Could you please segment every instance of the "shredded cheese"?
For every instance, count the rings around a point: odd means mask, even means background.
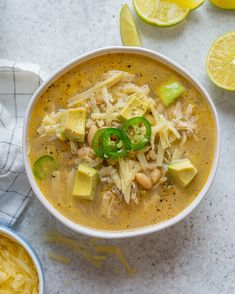
[[[147,160],[143,151],[138,151],[136,155],[138,159],[142,169],[145,171],[148,169],[152,169],[152,166],[151,165]]]
[[[56,233],[50,233],[43,237],[46,242],[59,244],[71,249],[77,253],[81,254],[87,261],[96,267],[99,268],[102,266],[101,260],[95,258],[95,256],[90,254],[88,250],[86,245],[81,241],[74,240],[63,236],[63,235]]]
[[[131,196],[131,183],[134,179],[136,175],[141,169],[141,165],[137,162],[136,161],[122,158],[118,160],[119,166],[119,173],[121,180],[121,184],[122,188],[121,191],[123,192],[124,198],[124,199],[128,205],[129,204]]]
[[[100,169],[99,174],[101,181],[102,181],[104,177],[106,177],[110,176],[113,182],[120,191],[122,187],[121,186],[121,180],[117,170],[113,167],[111,166],[107,166],[109,167],[104,167]]]
[[[31,258],[25,249],[21,245],[10,239],[4,235],[0,234],[0,292],[5,294],[10,293],[27,293],[38,294],[38,276],[35,267]]]
[[[114,92],[119,93],[119,92],[127,94],[129,94],[133,93],[138,92],[138,91],[140,88],[140,87],[133,83],[127,83],[116,87],[116,90],[115,88]]]
[[[161,167],[163,165],[163,161],[165,152],[165,149],[162,148],[162,144],[163,143],[159,142],[157,152],[157,158],[156,163],[158,167]]]
[[[126,72],[120,71],[116,71],[112,76],[105,80],[97,84],[91,88],[87,90],[86,91],[74,96],[75,97],[70,98],[68,102],[68,106],[70,107],[80,102],[81,98],[82,99],[88,98],[97,91],[105,87],[110,87],[115,84],[119,82],[123,77],[125,73]]]
[[[62,263],[67,265],[71,263],[71,259],[62,255],[60,255],[54,252],[48,252],[48,256],[51,260]]]
[[[158,133],[161,142],[162,148],[165,149],[171,147],[171,143],[175,141],[176,139],[180,139],[180,134],[174,126],[174,124],[170,121],[166,119],[163,115],[159,115],[158,117],[158,121],[157,125],[152,127],[152,132],[151,145],[154,150],[154,143],[155,137]]]
[[[135,274],[136,270],[135,268],[131,267],[124,254],[122,250],[119,248],[115,246],[107,245],[95,245],[94,248],[95,249],[97,253],[108,254],[112,254],[116,255],[116,256],[125,269],[129,276],[131,277]]]
[[[97,244],[97,240],[91,237],[86,243],[81,241],[75,240],[68,238],[61,234],[56,232],[50,232],[43,237],[46,242],[62,245],[69,248],[73,250],[77,253],[82,254],[87,260],[89,262],[96,267],[101,268],[102,264],[107,258],[110,254],[116,256],[119,261],[126,271],[131,278],[135,273],[136,269],[131,266],[128,261],[123,252],[119,247],[111,245],[105,245]],[[66,262],[69,260],[65,257],[54,253],[49,253],[49,258],[59,262]]]
[[[113,193],[109,191],[103,194],[105,195],[102,196],[101,209],[101,213],[100,211],[101,216],[105,216],[110,219],[111,217],[111,213],[112,205],[115,199],[115,197]]]

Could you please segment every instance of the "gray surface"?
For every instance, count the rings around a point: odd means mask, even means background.
[[[121,245],[138,271],[134,279],[128,279],[115,261],[106,263],[103,270],[97,270],[87,264],[86,261],[73,255],[74,261],[70,267],[51,262],[47,257],[49,246],[43,244],[42,235],[48,229],[55,228],[70,235],[75,235],[54,219],[39,203],[36,199],[32,200],[18,227],[19,231],[30,240],[42,259],[46,271],[47,293],[123,293],[156,293],[173,294],[235,293],[235,202],[234,187],[235,179],[234,164],[235,94],[220,90],[208,80],[204,66],[207,53],[212,42],[223,33],[234,29],[235,12],[218,10],[208,3],[190,15],[186,21],[179,25],[168,29],[159,29],[141,23],[141,30],[145,47],[153,49],[173,58],[196,76],[208,90],[215,102],[220,117],[222,138],[222,149],[219,169],[212,187],[206,198],[192,215],[179,224],[163,232],[136,239],[114,241],[113,243]],[[55,70],[69,60],[91,49],[109,45],[120,45],[118,17],[121,5],[120,1],[84,0],[72,1],[30,0],[0,0],[0,57],[22,61],[36,62],[49,71]]]

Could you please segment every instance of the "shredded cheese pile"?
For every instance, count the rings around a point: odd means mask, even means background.
[[[48,232],[44,237],[45,242],[52,243],[57,245],[61,245],[65,247],[70,249],[76,253],[83,256],[86,260],[94,266],[98,268],[102,267],[103,263],[108,257],[109,255],[114,256],[118,259],[120,263],[124,268],[129,276],[132,277],[136,271],[129,263],[122,250],[118,246],[98,244],[96,239],[91,238],[87,243],[80,240],[74,240],[56,232]],[[65,264],[69,264],[71,261],[71,259],[62,255],[58,254],[54,252],[49,252],[48,257],[54,261],[59,262]]]
[[[23,293],[38,294],[38,276],[34,265],[31,258],[24,248],[20,245],[14,241],[10,239],[4,235],[0,234],[0,292],[5,294],[10,293]]]

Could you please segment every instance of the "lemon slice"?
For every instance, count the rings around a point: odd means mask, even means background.
[[[233,0],[210,0],[211,3],[218,7],[225,9],[235,9],[235,1]]]
[[[139,17],[144,21],[153,25],[165,27],[171,26],[176,24],[184,20],[188,14],[190,10],[189,8],[184,8],[176,3],[172,1],[164,0],[133,0],[134,7]]]
[[[124,4],[122,8],[120,14],[120,31],[123,44],[123,45],[128,46],[142,46],[142,44],[137,26],[130,10],[127,4]]]
[[[214,42],[209,52],[207,59],[207,71],[209,76],[214,83],[218,86],[224,89],[235,91],[235,32],[231,32],[222,36]]]
[[[187,8],[191,10],[194,10],[201,6],[205,1],[206,0],[182,0],[184,1],[180,0],[174,0],[172,1],[176,3],[180,6],[184,8]]]

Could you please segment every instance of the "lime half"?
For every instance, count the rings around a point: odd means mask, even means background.
[[[153,25],[164,27],[166,27],[174,25],[184,20],[188,14],[190,10],[189,8],[185,8],[176,3],[172,1],[164,0],[133,0],[134,7],[139,17],[144,21]]]
[[[124,4],[122,8],[120,14],[120,31],[123,44],[123,45],[128,46],[142,46],[142,42],[141,41],[139,32],[133,16],[127,4]]]
[[[214,83],[218,86],[224,89],[235,91],[235,32],[231,32],[222,36],[216,40],[210,49],[207,59],[207,71],[209,76]]]
[[[233,0],[210,0],[211,3],[220,8],[225,9],[235,9],[235,1]]]
[[[176,3],[180,6],[184,8],[187,8],[191,10],[194,10],[201,6],[205,1],[206,0],[182,0],[184,1],[180,0],[174,0],[172,1]]]

